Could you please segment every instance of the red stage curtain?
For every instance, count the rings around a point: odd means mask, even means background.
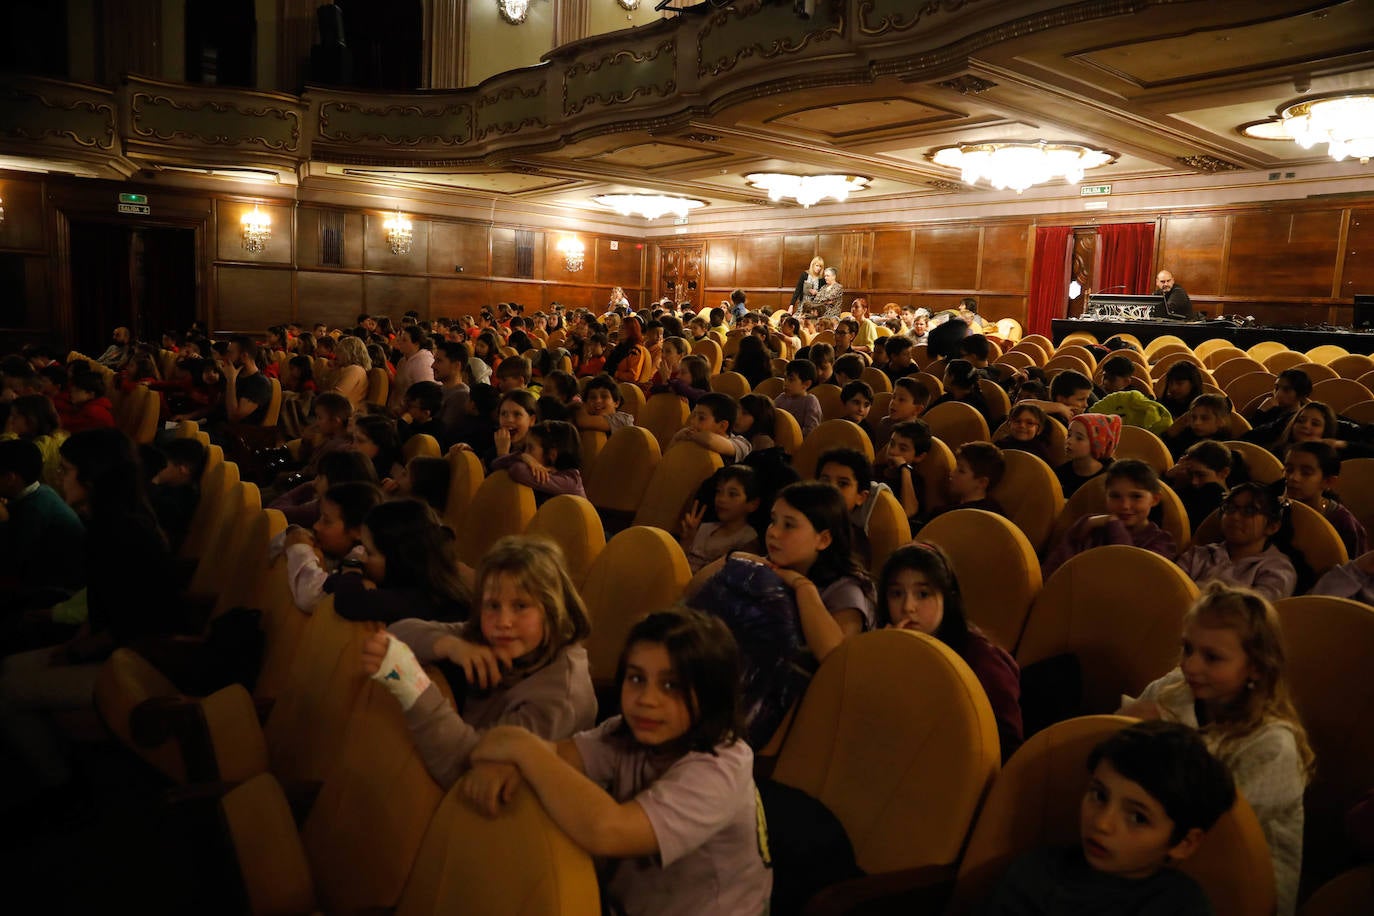
[[[1059,227],[1037,228],[1036,235],[1026,333],[1051,336],[1051,319],[1065,317],[1067,308],[1068,258],[1072,227]]]
[[[1100,267],[1095,273],[1095,292],[1117,292],[1135,295],[1149,294],[1154,290],[1153,273],[1155,223],[1129,223],[1097,226],[1098,251],[1100,255]]]

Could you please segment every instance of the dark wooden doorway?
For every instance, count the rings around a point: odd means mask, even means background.
[[[676,302],[691,302],[695,308],[700,309],[704,295],[702,272],[705,250],[703,245],[690,246],[662,247],[660,253],[659,289],[656,295],[670,297]]]
[[[194,228],[140,227],[115,223],[75,220],[70,222],[71,282],[74,324],[74,345],[83,352],[97,354],[107,347],[115,327],[126,326],[132,329],[136,339],[157,342],[165,329],[186,329],[196,317],[196,234]]]

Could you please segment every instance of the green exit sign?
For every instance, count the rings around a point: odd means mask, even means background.
[[[1097,185],[1086,185],[1080,186],[1080,196],[1085,197],[1110,195],[1112,186],[1109,184],[1101,184]]]
[[[119,203],[128,204],[147,205],[147,196],[143,194],[127,193],[120,193],[118,196]]]

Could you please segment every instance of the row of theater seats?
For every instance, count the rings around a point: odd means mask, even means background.
[[[267,651],[254,695],[234,686],[205,698],[188,698],[138,655],[120,650],[103,671],[96,702],[112,732],[175,783],[234,783],[222,802],[254,913],[332,911],[400,905],[400,912],[440,912],[484,893],[478,912],[597,912],[592,866],[525,797],[507,821],[487,822],[435,787],[415,753],[396,703],[358,671],[359,646],[376,625],[341,620],[327,598],[308,617],[293,606],[281,562],[266,564],[266,543],[285,523],[277,511],[261,509],[256,490],[212,446],[187,557],[200,559],[190,590],[217,596],[216,612],[244,603],[262,609]],[[1022,811],[1015,802],[1031,796],[1072,800],[1081,789],[1081,768],[1054,763],[1082,756],[1107,724],[1073,719],[1032,739],[997,776],[999,753],[990,711],[969,670],[934,640],[896,631],[867,634],[832,655],[818,673],[777,756],[776,778],[820,798],[841,819],[871,880],[830,892],[835,907],[910,882],[918,868],[928,877],[959,877],[962,899],[970,897],[1024,844],[1065,838],[1072,825],[1058,805]],[[922,534],[951,552],[973,619],[1013,650],[1022,666],[1066,652],[1078,656],[1084,672],[1084,712],[1104,713],[1174,664],[1181,617],[1197,593],[1193,583],[1159,556],[1129,547],[1111,547],[1072,559],[1040,588],[1038,563],[1023,534],[1002,517],[969,509],[939,518]],[[1374,689],[1358,676],[1374,647],[1374,611],[1356,602],[1302,597],[1278,603],[1289,635],[1292,682],[1321,764],[1308,804],[1310,864],[1340,861],[1338,819],[1374,772],[1374,734],[1360,726],[1374,711]],[[625,634],[638,613],[676,601],[689,575],[680,546],[662,528],[634,525],[606,542],[594,506],[579,497],[561,496],[547,502],[517,527],[561,542],[594,621],[588,647],[594,679],[607,687]],[[1259,913],[1272,904],[1272,883],[1260,839],[1257,852],[1200,858],[1195,864],[1222,912]],[[1238,809],[1208,848],[1254,851],[1257,828],[1247,810]],[[477,501],[475,495],[456,517],[511,521],[510,503]],[[305,786],[320,789],[299,832],[285,800]],[[510,883],[494,880],[503,861],[532,863]],[[495,487],[509,496],[522,489],[506,482]],[[1029,795],[1024,780],[1045,784]],[[1020,578],[1036,585],[1017,594]]]

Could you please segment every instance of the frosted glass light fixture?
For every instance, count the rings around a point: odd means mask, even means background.
[[[1257,139],[1294,141],[1307,150],[1319,143],[1326,143],[1329,156],[1336,161],[1354,157],[1366,165],[1374,155],[1374,92],[1353,92],[1342,94],[1301,99],[1283,106],[1277,116],[1268,120],[1241,126],[1240,133]]]
[[[776,202],[791,198],[805,208],[826,199],[832,199],[838,202],[844,202],[851,192],[865,189],[871,180],[867,177],[832,174],[816,175],[798,175],[787,173],[751,173],[744,177],[751,186],[767,191],[771,201]]]
[[[503,19],[512,24],[522,24],[528,16],[529,0],[497,0],[498,11]]]
[[[592,197],[595,203],[613,210],[623,216],[640,215],[649,220],[657,219],[670,214],[680,218],[686,217],[690,211],[705,206],[705,202],[701,200],[653,194],[605,194]]]
[[[1078,144],[1040,140],[1032,142],[999,141],[982,143],[963,143],[934,150],[930,157],[936,164],[960,169],[963,182],[970,185],[984,179],[999,191],[1010,187],[1019,194],[1027,188],[1062,177],[1071,184],[1082,180],[1085,170],[1113,162],[1116,157],[1111,153]]]

